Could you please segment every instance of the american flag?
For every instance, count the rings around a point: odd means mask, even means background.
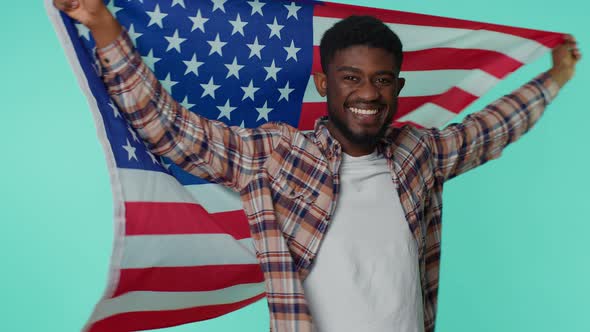
[[[396,126],[406,123],[426,127],[440,127],[513,71],[547,52],[561,40],[561,34],[403,12],[313,1],[149,0],[107,0],[108,8],[126,28],[144,60],[175,99],[193,112],[237,126],[254,127],[269,121],[282,121],[303,130],[311,130],[315,119],[326,112],[325,101],[315,90],[310,74],[320,70],[319,42],[324,31],[340,19],[352,14],[376,16],[388,24],[400,37],[404,45],[404,62],[401,75],[408,81],[400,97]],[[94,44],[88,29],[56,11],[49,0],[45,0],[48,12],[93,113],[110,172],[114,199],[115,240],[107,288],[84,328],[88,331],[126,331],[152,329],[208,319],[239,309],[264,297],[263,276],[257,263],[246,218],[236,193],[188,174],[169,162],[151,154],[125,121],[108,95],[99,77],[100,71],[94,53]]]

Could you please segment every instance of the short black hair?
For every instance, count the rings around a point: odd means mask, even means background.
[[[335,24],[323,34],[320,44],[320,54],[322,69],[326,74],[328,64],[333,58],[336,52],[352,46],[362,45],[374,48],[384,49],[393,55],[397,66],[396,73],[399,74],[403,58],[402,43],[398,36],[385,24],[380,20],[372,16],[349,16]]]

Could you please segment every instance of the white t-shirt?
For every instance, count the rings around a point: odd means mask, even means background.
[[[354,157],[344,154],[340,170],[341,190],[334,215],[310,273],[303,283],[305,293],[314,322],[315,332],[391,332],[395,331],[412,332],[423,332],[422,297],[416,243],[409,228],[385,158],[381,155],[374,153],[366,156]]]

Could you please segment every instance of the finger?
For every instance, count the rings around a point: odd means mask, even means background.
[[[576,47],[575,45],[571,44],[572,45],[566,44],[561,44],[563,45],[558,45],[560,46],[556,48],[552,51],[556,54],[560,54],[565,55],[571,53]]]
[[[566,41],[562,44],[566,45],[570,46],[570,47],[578,45],[576,44],[578,43],[574,40],[570,40]]]
[[[79,1],[77,0],[54,0],[53,2],[55,7],[60,10],[65,11],[67,11],[75,9],[79,7]]]
[[[77,0],[69,0],[68,2],[67,0],[69,7],[69,9],[72,10],[78,8],[79,4],[79,1]]]
[[[571,52],[572,51],[575,49],[577,49],[577,44],[572,42],[567,42],[559,46],[560,49],[566,50]]]
[[[578,50],[573,50],[572,52],[572,56],[577,60],[581,58],[581,52]]]
[[[578,48],[574,46],[572,48],[571,46],[568,50],[571,54],[580,53],[580,52],[579,48]]]

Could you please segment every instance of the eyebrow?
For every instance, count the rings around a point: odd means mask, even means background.
[[[347,72],[345,71],[357,73],[362,73],[362,71],[358,68],[350,66],[341,66],[336,69],[337,72]],[[375,75],[389,75],[393,77],[395,77],[396,76],[393,70],[383,70],[376,72]]]
[[[347,66],[340,66],[342,67],[338,67],[336,71],[338,72],[347,71],[352,72],[359,73],[363,72],[361,70],[355,67]]]
[[[389,75],[395,77],[396,75],[394,71],[390,70],[381,70],[383,71],[379,71],[375,74],[378,75]]]

